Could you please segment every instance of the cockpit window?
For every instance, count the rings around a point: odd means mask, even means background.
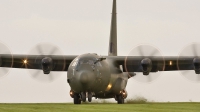
[[[98,60],[95,58],[85,58],[81,59],[75,59],[73,63],[72,62],[72,66],[76,68],[76,69],[80,68],[78,67],[82,65],[84,66],[85,65],[89,65],[94,68],[96,66],[100,66],[101,67],[102,66],[100,62],[95,62]]]
[[[76,66],[78,62],[78,58],[76,59],[75,59],[72,65],[72,66]]]
[[[100,62],[97,62],[96,65],[101,67],[102,66]]]
[[[85,60],[81,60],[79,61],[80,65],[85,64],[94,65],[94,61],[89,59],[83,59]]]
[[[76,66],[77,65],[77,61],[73,62],[72,66]]]

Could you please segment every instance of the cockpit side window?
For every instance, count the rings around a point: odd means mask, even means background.
[[[73,62],[72,66],[76,66],[77,65],[77,61]]]
[[[101,67],[102,66],[100,62],[98,62],[97,61],[96,66],[100,66]]]
[[[76,59],[75,59],[72,65],[74,68],[76,66],[78,62],[78,58]]]
[[[94,63],[94,61],[92,60],[88,60],[88,64],[91,65],[95,64]]]

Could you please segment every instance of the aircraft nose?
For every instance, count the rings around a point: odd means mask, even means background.
[[[93,77],[90,77],[94,75],[93,72],[87,71],[83,71],[80,75],[80,82],[83,84],[85,84],[91,81],[92,79],[91,78]]]
[[[80,75],[80,82],[83,84],[89,84],[89,83],[94,81],[94,73],[91,71],[82,71]]]

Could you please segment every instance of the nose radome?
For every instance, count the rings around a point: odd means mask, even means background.
[[[88,82],[88,78],[89,72],[85,71],[84,70],[81,74],[80,79],[81,83],[86,84]]]
[[[82,71],[81,75],[80,76],[80,81],[82,84],[86,84],[91,82],[94,81],[94,73],[90,71]]]

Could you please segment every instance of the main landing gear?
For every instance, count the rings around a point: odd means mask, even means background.
[[[127,94],[128,95],[126,90],[121,90],[123,91],[119,91],[121,92],[115,96],[115,100],[116,100],[118,104],[124,104],[124,100],[127,98]]]
[[[73,96],[74,100],[74,104],[81,104],[81,102],[80,95],[78,93],[74,93],[74,98]]]
[[[124,99],[122,94],[116,95],[116,98],[115,98],[118,104],[124,104]]]

